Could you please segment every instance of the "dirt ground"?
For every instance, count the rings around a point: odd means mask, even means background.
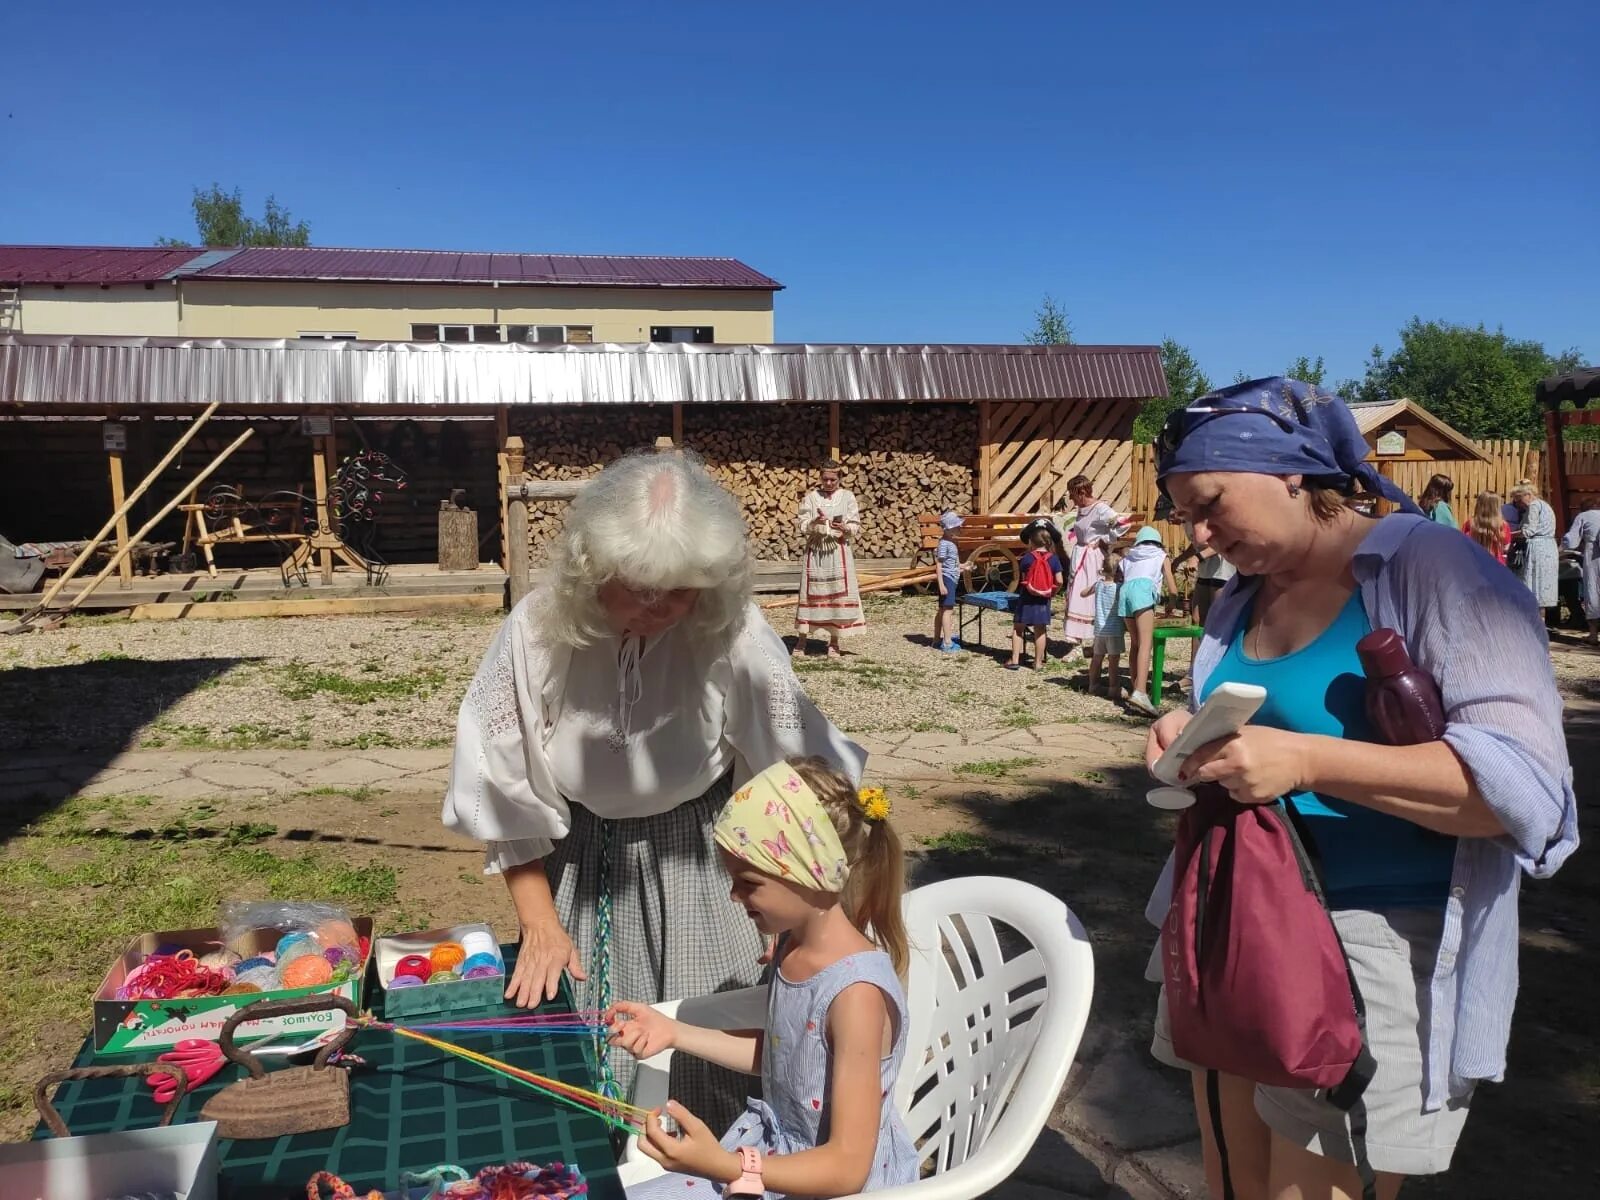
[[[432,787],[314,787],[251,798],[139,795],[11,802],[0,827],[0,1137],[25,1136],[32,1078],[69,1057],[88,1025],[86,996],[127,926],[200,915],[251,872],[280,892],[323,885],[369,908],[384,929],[488,919],[508,938],[514,927],[503,887],[481,873],[480,849],[439,826],[439,788]],[[0,647],[0,728],[15,757],[70,750],[96,763],[118,749],[207,749],[221,761],[245,748],[406,746],[446,753],[456,702],[494,626],[469,617],[419,625],[396,621],[226,622],[142,628],[99,621]],[[1096,1000],[1086,1048],[1145,1039],[1152,996],[1141,975],[1153,936],[1141,910],[1170,840],[1170,823],[1143,805],[1144,772],[1130,753],[1086,754],[1067,772],[951,769],[939,786],[903,788],[894,809],[921,880],[954,874],[1000,874],[1029,880],[1066,899],[1091,933],[1096,953]],[[1600,976],[1600,859],[1584,849],[1551,882],[1523,882],[1521,986],[1507,1082],[1482,1088],[1451,1173],[1407,1187],[1407,1197],[1600,1196],[1600,1030],[1593,981]],[[808,659],[800,676],[823,709],[846,726],[880,738],[982,725],[1027,730],[1046,722],[1070,739],[1072,722],[1132,723],[1108,702],[1076,692],[1077,662],[1033,676],[1003,672],[990,655],[941,656],[924,645],[929,604],[875,602],[872,633],[842,665]],[[1568,704],[1566,725],[1584,826],[1600,820],[1600,654],[1562,637],[1552,656]],[[235,732],[255,728],[309,731],[305,738]]]

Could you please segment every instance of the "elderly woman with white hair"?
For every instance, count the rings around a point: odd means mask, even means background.
[[[1559,556],[1556,540],[1558,532],[1554,510],[1539,496],[1533,481],[1523,478],[1511,490],[1511,502],[1518,512],[1519,521],[1513,538],[1522,544],[1521,552],[1513,551],[1513,558],[1520,560],[1514,569],[1533,595],[1537,606],[1545,611],[1548,624],[1551,610],[1558,604]]]
[[[735,785],[787,755],[819,755],[858,780],[866,756],[818,711],[800,689],[783,643],[749,600],[752,567],[740,508],[693,455],[641,453],[603,469],[572,501],[548,574],[502,623],[462,703],[443,824],[486,843],[488,872],[504,875],[520,926],[521,946],[506,996],[522,1007],[556,994],[563,971],[571,974],[580,1009],[606,1008],[614,997],[651,1002],[758,983],[763,946],[754,925],[731,899],[712,834],[713,821]],[[706,1120],[737,1115],[748,1081],[708,1064],[686,1062],[674,1075],[674,1096]],[[624,1095],[632,1078],[632,1057],[614,1052],[607,1063]]]

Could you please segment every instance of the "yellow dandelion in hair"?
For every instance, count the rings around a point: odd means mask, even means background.
[[[883,787],[863,787],[858,792],[858,808],[868,820],[877,821],[887,818],[892,808]]]

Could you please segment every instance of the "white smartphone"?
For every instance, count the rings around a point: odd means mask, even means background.
[[[1266,699],[1267,691],[1258,685],[1224,683],[1217,686],[1152,768],[1151,774],[1165,786],[1147,792],[1147,800],[1152,806],[1166,810],[1182,809],[1194,804],[1194,795],[1187,789],[1179,786],[1181,770],[1190,756],[1201,747],[1236,732],[1247,724]]]

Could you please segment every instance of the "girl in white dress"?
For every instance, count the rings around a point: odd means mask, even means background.
[[[1075,520],[1068,539],[1072,544],[1071,576],[1067,586],[1068,604],[1065,622],[1065,637],[1073,646],[1093,638],[1095,612],[1092,594],[1086,597],[1082,592],[1100,578],[1106,552],[1113,540],[1123,532],[1125,521],[1110,505],[1094,497],[1092,480],[1080,474],[1068,481],[1068,495],[1076,510]]]
[[[828,631],[828,656],[840,657],[839,635],[857,632],[865,625],[851,543],[859,534],[861,525],[858,503],[852,493],[840,487],[840,468],[830,461],[819,470],[819,486],[807,493],[799,508],[798,523],[805,543],[796,619],[797,638],[793,653],[804,654],[812,627]]]

